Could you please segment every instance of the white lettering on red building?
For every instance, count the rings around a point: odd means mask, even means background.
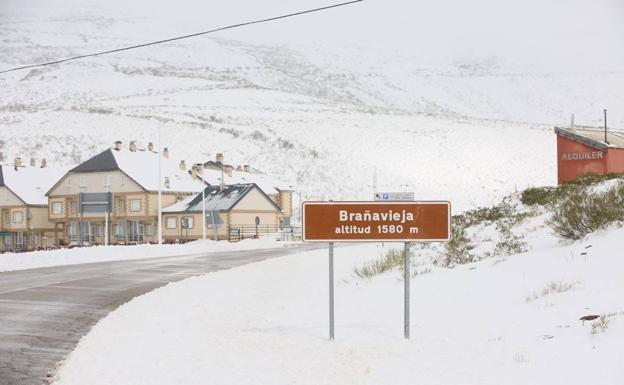
[[[594,152],[572,153],[563,153],[562,160],[566,161],[569,160],[592,160],[603,159],[603,152],[597,151],[598,152]]]

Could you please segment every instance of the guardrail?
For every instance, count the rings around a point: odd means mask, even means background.
[[[261,236],[273,235],[279,237],[280,240],[288,241],[301,240],[301,227],[282,227],[271,225],[242,225],[240,226],[231,226],[229,232],[229,240],[232,242],[236,242],[245,239],[250,239],[257,238]]]

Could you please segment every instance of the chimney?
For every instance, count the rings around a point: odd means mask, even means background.
[[[30,165],[31,167],[35,167],[36,165],[36,160],[35,158],[31,158],[30,161]]]
[[[170,177],[165,177],[164,180],[164,186],[166,189],[170,189]]]
[[[574,129],[575,127],[575,116],[574,112],[571,116],[571,128]]]
[[[197,164],[194,164],[191,169],[191,175],[193,179],[198,179],[199,172],[199,168]]]
[[[236,169],[237,172],[242,172],[243,170],[243,169],[241,165],[238,165]]]
[[[121,151],[122,147],[122,142],[120,141],[115,141],[114,144],[114,149],[118,151]]]
[[[136,141],[131,141],[129,145],[129,150],[133,152],[136,152],[137,148]]]
[[[154,144],[151,142],[149,142],[147,147],[148,151],[149,151],[153,152],[154,150]]]
[[[163,150],[163,156],[165,159],[169,159],[169,150],[166,146]]]
[[[180,170],[186,171],[187,170],[187,166],[185,162],[185,160],[181,160],[179,166]]]
[[[14,163],[15,168],[17,169],[17,168],[22,166],[22,162],[20,157],[16,157],[18,158],[15,158]]]
[[[4,153],[0,151],[0,162],[3,162],[5,158]]]
[[[223,168],[225,169],[225,173],[230,177],[232,177],[233,169],[233,167],[229,165],[227,165]]]
[[[43,168],[47,167],[47,161],[44,157],[41,161],[41,168]]]
[[[217,153],[216,156],[216,162],[219,163],[223,164],[224,160],[224,156],[223,153]]]
[[[249,173],[251,169],[249,165],[244,165],[243,168],[244,172],[245,172]]]

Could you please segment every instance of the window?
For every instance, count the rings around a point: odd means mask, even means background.
[[[111,186],[111,182],[112,178],[110,175],[106,175],[104,178],[104,187],[109,187]]]
[[[177,227],[177,218],[173,217],[169,217],[166,222],[168,230],[169,229],[176,229]]]
[[[70,201],[69,205],[70,207],[70,213],[73,214],[77,213],[77,202],[75,201]]]
[[[53,202],[52,205],[52,214],[58,215],[63,213],[63,203],[61,202]]]
[[[67,228],[68,236],[69,236],[71,241],[75,241],[77,240],[78,230],[78,223],[76,222],[71,222],[69,226]]]
[[[181,219],[182,225],[182,227],[186,229],[192,229],[193,227],[193,217],[184,217]]]
[[[87,187],[87,176],[80,176],[80,187]]]
[[[144,225],[142,222],[138,221],[129,221],[128,224],[129,225],[128,232],[128,240],[132,242],[142,242],[144,239],[143,234],[144,236]]]
[[[15,248],[19,249],[23,249],[25,245],[24,242],[24,233],[22,232],[16,232],[15,235]]]
[[[141,209],[141,200],[139,199],[131,199],[130,202],[130,211],[140,211]]]
[[[13,223],[22,223],[24,218],[24,215],[22,211],[16,211],[14,212],[13,213]]]
[[[125,232],[125,227],[124,222],[120,222],[114,225],[114,232],[116,236],[120,237],[124,236]]]
[[[125,200],[121,199],[116,201],[116,211],[119,212],[124,212],[125,210]]]
[[[71,176],[68,176],[66,180],[66,185],[68,188],[71,187]]]
[[[153,235],[152,230],[152,225],[150,224],[145,224],[144,226],[144,230],[145,236],[151,237]]]
[[[125,186],[126,181],[126,177],[123,175],[119,178],[121,179],[120,184],[121,186]]]

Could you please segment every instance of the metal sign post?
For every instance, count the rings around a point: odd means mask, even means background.
[[[108,209],[105,214],[105,229],[104,245],[107,246],[108,246],[109,240],[109,214]]]
[[[211,217],[212,223],[215,233],[215,241],[218,241],[218,230],[216,226],[215,219],[215,211],[212,211],[211,213]]]
[[[334,341],[334,279],[334,243],[330,241],[329,246],[329,340]]]
[[[214,231],[214,240],[218,242],[218,226],[223,223],[218,210],[208,210],[210,211],[206,211],[206,216],[210,216],[210,221],[212,224]]]
[[[411,277],[410,266],[411,268],[410,259],[410,243],[405,241],[404,248],[404,338],[409,340],[410,336],[410,281]]]

